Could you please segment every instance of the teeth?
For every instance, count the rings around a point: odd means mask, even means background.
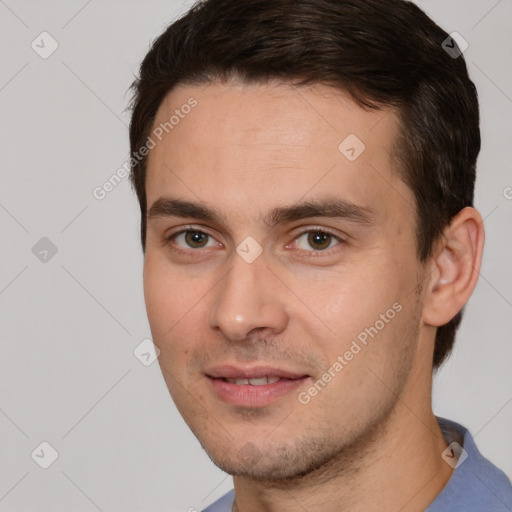
[[[254,386],[265,385],[267,384],[267,377],[264,377],[260,378],[253,378],[249,379],[249,383]]]
[[[250,385],[257,386],[261,385],[272,384],[280,380],[280,377],[267,377],[265,376],[260,378],[240,379],[226,378],[225,380],[229,383],[239,385]]]

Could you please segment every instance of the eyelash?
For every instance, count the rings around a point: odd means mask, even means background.
[[[331,236],[338,243],[331,248],[320,250],[300,250],[301,252],[310,253],[309,257],[322,257],[321,254],[329,253],[330,256],[332,250],[339,246],[341,246],[346,242],[344,240],[327,229],[318,227],[313,227],[300,232],[296,235],[291,243],[294,243],[304,235],[314,232],[318,232],[322,234]],[[185,254],[198,253],[202,253],[202,248],[194,249],[195,248],[184,249],[178,246],[174,246],[170,245],[171,241],[180,235],[190,232],[195,232],[203,234],[210,238],[215,239],[212,235],[195,226],[187,226],[186,228],[172,234],[165,238],[164,245],[169,245],[173,251]],[[287,247],[292,244],[287,244]]]

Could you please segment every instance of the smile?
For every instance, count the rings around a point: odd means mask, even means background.
[[[287,370],[269,366],[246,367],[223,365],[211,369],[206,372],[207,381],[211,391],[216,398],[227,404],[239,407],[254,408],[264,407],[299,390],[311,377],[295,370]]]

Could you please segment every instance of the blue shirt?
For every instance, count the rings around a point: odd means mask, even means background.
[[[471,435],[467,429],[456,423],[442,418],[437,418],[447,444],[457,443],[467,452],[459,457],[460,462],[454,470],[450,479],[444,488],[425,512],[512,512],[512,486],[506,475],[489,461],[480,454]],[[231,512],[234,501],[234,490],[232,490],[216,501],[202,512]],[[453,455],[453,451],[448,454]]]

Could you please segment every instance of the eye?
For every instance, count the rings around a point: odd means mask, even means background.
[[[183,249],[200,249],[214,246],[218,243],[208,234],[196,229],[192,229],[179,232],[172,235],[168,238],[168,241],[172,241],[179,247]]]
[[[324,251],[340,244],[343,241],[331,233],[318,229],[302,232],[295,240],[295,246],[302,250],[311,251],[311,247],[316,252]]]

